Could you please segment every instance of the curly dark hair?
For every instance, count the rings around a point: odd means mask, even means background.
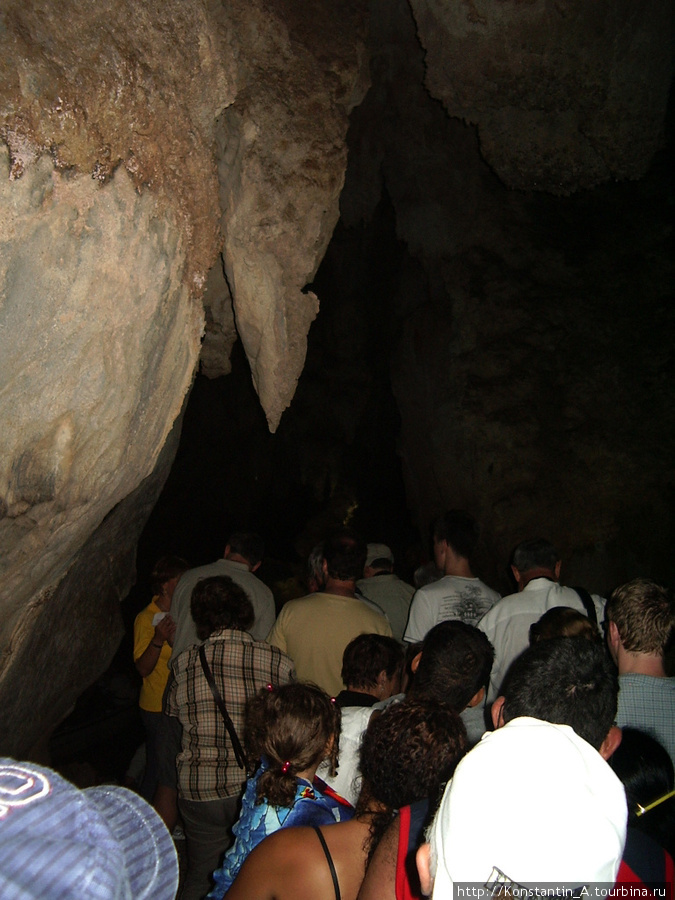
[[[373,715],[363,738],[360,755],[360,769],[364,783],[357,805],[357,814],[363,811],[373,799],[384,805],[386,810],[375,815],[372,822],[369,854],[373,853],[377,844],[399,808],[428,797],[433,805],[467,749],[467,733],[460,716],[449,708],[406,700],[401,703],[391,705],[380,715]]]
[[[192,591],[190,608],[199,639],[204,640],[216,631],[226,628],[236,630],[247,631],[253,624],[255,616],[252,604],[245,591],[228,576],[222,575],[199,580]]]
[[[292,804],[296,791],[296,775],[327,757],[330,763],[330,772],[333,776],[336,771],[341,720],[340,710],[328,694],[316,685],[305,683],[292,683],[280,687],[263,689],[247,703],[245,727],[245,741],[249,759],[254,760],[265,758],[268,768],[259,778],[257,787],[258,803],[265,798],[274,806],[287,807]]]

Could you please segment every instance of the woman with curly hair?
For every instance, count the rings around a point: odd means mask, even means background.
[[[380,715],[372,718],[364,737],[361,752],[362,789],[357,803],[355,816],[351,821],[336,825],[287,829],[265,839],[248,857],[227,895],[228,900],[356,900],[369,858],[382,834],[394,817],[398,808],[425,797],[435,797],[450,777],[466,749],[466,732],[460,717],[448,710],[405,701],[387,709]]]
[[[236,841],[224,857],[222,866],[213,873],[215,887],[208,896],[220,900],[228,890],[246,857],[269,833],[295,825],[319,825],[332,824],[352,817],[352,807],[321,791],[314,781],[317,768],[324,759],[329,760],[331,772],[335,772],[340,729],[340,712],[333,700],[317,685],[296,683],[273,689],[264,689],[248,703],[246,712],[245,741],[248,757],[261,761],[255,773],[247,782],[240,817],[233,829]]]

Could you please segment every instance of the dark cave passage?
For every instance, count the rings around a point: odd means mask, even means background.
[[[401,423],[391,385],[391,353],[398,325],[390,310],[406,249],[396,240],[393,208],[385,195],[370,226],[348,230],[339,224],[312,287],[321,299],[320,312],[310,331],[306,363],[292,404],[274,435],[270,434],[251,381],[250,371],[239,341],[234,345],[231,374],[211,380],[198,373],[186,409],[179,448],[169,478],[139,542],[138,567],[141,580],[159,556],[175,552],[196,565],[219,557],[229,531],[257,530],[266,540],[268,579],[302,569],[307,553],[329,527],[347,520],[368,539],[390,543],[407,576],[422,548],[408,510],[397,445]],[[413,546],[416,557],[406,562],[405,553]]]

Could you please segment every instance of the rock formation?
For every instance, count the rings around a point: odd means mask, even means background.
[[[115,530],[108,516],[151,479],[159,491],[158,459],[185,400],[197,364],[204,321],[202,296],[213,263],[223,269],[256,386],[273,430],[290,400],[304,360],[306,333],[319,305],[315,296],[301,292],[318,265],[338,215],[338,199],[347,158],[344,143],[350,107],[360,99],[366,85],[359,9],[340,3],[193,2],[34,3],[6,2],[0,23],[2,219],[0,223],[0,347],[2,442],[0,501],[3,580],[0,590],[0,690],[4,752],[22,753],[69,707],[95,669],[104,670],[119,640],[120,624],[103,611],[100,572],[108,571],[109,594],[123,596],[133,577],[133,548],[143,521],[127,508],[128,524],[117,514]],[[42,636],[40,670],[19,696],[11,692],[33,634]],[[228,304],[211,276],[210,331],[227,335]],[[96,644],[96,666],[83,665],[78,646]],[[39,694],[43,715],[26,722],[23,712]],[[77,571],[78,590],[65,596],[62,586]],[[172,462],[165,452],[163,477]]]
[[[410,0],[421,44],[425,48],[426,85],[433,96],[441,100],[449,115],[477,126],[482,155],[507,187],[565,194],[609,180],[641,177],[662,140],[663,114],[668,98],[673,62],[673,8],[667,0],[650,0],[637,6],[630,0],[601,0],[590,5],[582,0],[530,0],[493,3],[488,0],[465,0],[451,4],[441,0]]]

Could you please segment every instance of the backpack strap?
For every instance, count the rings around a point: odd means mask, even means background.
[[[583,604],[588,618],[597,626],[598,624],[597,612],[594,603],[590,594],[584,587],[574,587],[573,590],[577,593]]]

